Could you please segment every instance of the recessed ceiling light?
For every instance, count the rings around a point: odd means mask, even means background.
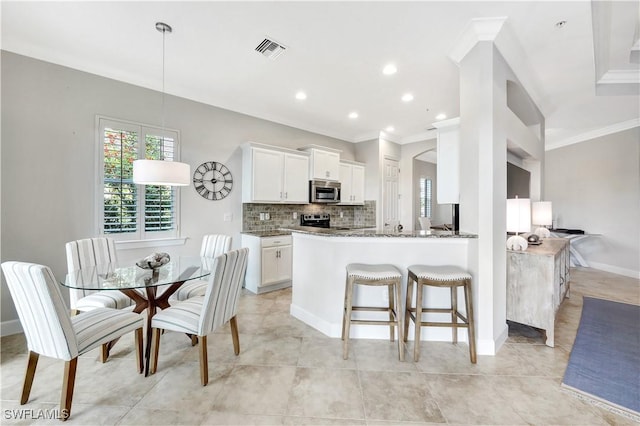
[[[359,116],[357,112],[354,111],[354,112],[349,113],[348,117],[351,119],[355,119]]]
[[[391,75],[396,73],[397,71],[397,67],[393,64],[387,64],[383,69],[383,74],[387,75]]]
[[[306,93],[302,91],[298,91],[295,96],[296,99],[301,100],[305,100],[307,97]]]
[[[413,100],[414,98],[414,96],[410,93],[406,93],[408,94],[404,94],[401,99],[405,102],[409,102]]]
[[[437,120],[443,120],[447,118],[446,114],[442,113],[438,114],[435,118]]]
[[[389,132],[392,132],[396,129],[392,126],[387,126],[385,130]]]

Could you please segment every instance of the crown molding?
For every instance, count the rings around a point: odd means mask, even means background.
[[[583,133],[564,139],[551,143],[547,143],[545,147],[545,151],[548,151],[575,144],[593,139],[611,134],[617,133],[623,131],[637,127],[640,127],[640,118],[634,119],[618,123],[598,129],[593,130]]]
[[[496,17],[492,18],[480,18],[472,19],[467,25],[448,56],[459,66],[462,60],[479,41],[492,41],[516,77],[519,83],[545,118],[548,111],[553,111],[554,107],[544,100],[539,83],[535,75],[531,74],[532,67],[527,56],[522,55],[523,49],[507,22],[507,17]]]
[[[491,18],[475,18],[470,21],[454,44],[454,47],[448,56],[459,66],[461,61],[476,44],[480,41],[494,41],[502,29],[507,17],[495,17]]]
[[[460,125],[460,117],[457,117],[449,119],[439,121],[431,124],[431,125],[437,129],[441,129],[449,127],[458,126]]]
[[[598,80],[597,84],[640,84],[640,70],[609,70]]]
[[[433,129],[425,132],[405,137],[402,139],[401,144],[408,144],[433,139],[437,138],[437,130]]]

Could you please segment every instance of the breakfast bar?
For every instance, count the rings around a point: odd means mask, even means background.
[[[403,305],[405,299],[407,267],[416,264],[439,265],[456,265],[473,273],[469,260],[476,258],[477,246],[477,235],[434,230],[424,231],[390,232],[368,229],[337,230],[302,227],[292,227],[293,249],[293,267],[291,315],[330,337],[341,337],[345,287],[346,265],[351,263],[392,264],[402,271]],[[374,306],[388,306],[388,293],[386,288],[356,288],[354,304]],[[389,339],[389,326],[369,326],[353,325],[350,338]],[[449,308],[450,294],[448,289],[428,288],[424,297],[432,307]],[[450,328],[428,328],[423,329],[421,340],[452,341]],[[467,341],[466,332],[459,331],[459,341]],[[478,291],[476,283],[472,281],[474,300]],[[411,328],[408,337],[413,338]],[[429,315],[436,316],[444,314],[434,313]]]

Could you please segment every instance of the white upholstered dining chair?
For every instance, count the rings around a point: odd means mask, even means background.
[[[66,251],[68,274],[76,270],[92,266],[116,262],[117,260],[115,244],[114,239],[103,237],[76,240],[66,243]],[[117,309],[121,309],[126,308],[134,304],[133,300],[122,292],[110,290],[105,291],[74,289],[69,288],[70,303],[70,307],[73,313],[80,311],[89,311],[94,309],[103,307]]]
[[[246,273],[248,248],[237,249],[215,257],[212,272],[209,278],[204,296],[194,297],[176,304],[156,314],[152,319],[152,347],[150,365],[150,372],[154,374],[157,369],[161,331],[168,330],[197,335],[199,342],[201,384],[206,387],[208,379],[207,335],[229,322],[231,330],[235,356],[240,352],[238,329],[236,317],[238,302]]]
[[[36,264],[10,261],[1,265],[4,276],[16,308],[26,339],[29,352],[27,368],[20,401],[21,406],[28,401],[35,373],[39,355],[65,360],[60,409],[61,420],[66,420],[70,416],[78,356],[131,332],[135,332],[135,338],[138,372],[142,373],[142,329],[144,325],[144,318],[136,313],[104,308],[97,308],[70,318],[67,306],[62,297],[59,286],[50,269],[46,266]]]
[[[221,254],[228,252],[231,247],[232,238],[230,236],[219,234],[211,234],[203,236],[200,253],[201,258],[202,257],[214,258]],[[180,302],[192,297],[202,296],[205,294],[207,286],[207,280],[196,279],[185,282],[176,292],[172,297]]]

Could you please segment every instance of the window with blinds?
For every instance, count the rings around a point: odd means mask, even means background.
[[[420,178],[420,195],[419,197],[420,201],[420,216],[432,218],[432,180],[429,178]]]
[[[97,193],[102,195],[97,209],[101,211],[99,227],[102,233],[119,240],[139,240],[178,237],[178,193],[175,187],[151,185],[137,185],[133,183],[133,161],[140,158],[170,161],[177,160],[179,136],[178,132],[164,130],[129,122],[99,118],[99,134],[102,147],[100,161],[101,176],[99,181],[102,188]]]

